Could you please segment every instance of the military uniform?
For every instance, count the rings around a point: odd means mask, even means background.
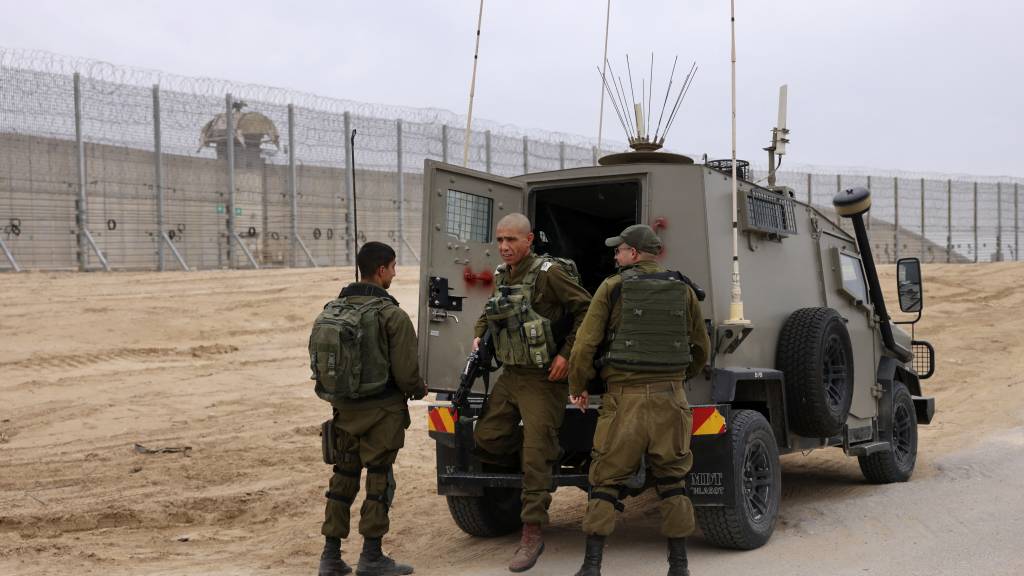
[[[388,511],[396,488],[392,468],[399,450],[404,446],[405,431],[411,422],[406,402],[409,397],[422,398],[427,392],[418,371],[416,334],[409,316],[384,289],[370,284],[356,282],[346,287],[339,295],[356,304],[364,304],[376,298],[382,298],[392,303],[380,309],[379,316],[385,338],[391,376],[384,392],[356,400],[335,400],[333,421],[335,465],[328,492],[322,534],[330,538],[347,538],[350,530],[350,507],[358,492],[361,469],[366,468],[366,496],[361,508],[358,531],[366,539],[380,539],[389,529]]]
[[[589,472],[590,497],[582,528],[588,536],[586,555],[578,576],[599,575],[604,538],[613,532],[618,513],[624,509],[625,484],[636,474],[645,457],[654,477],[662,520],[661,531],[669,540],[670,574],[687,574],[684,538],[695,530],[693,505],[685,494],[683,478],[692,466],[692,455],[689,449],[692,417],[683,386],[683,381],[698,373],[707,361],[710,344],[697,297],[690,285],[675,285],[675,310],[680,316],[681,325],[688,326],[688,342],[675,342],[680,351],[662,356],[678,355],[683,362],[667,369],[653,370],[648,367],[623,367],[623,362],[603,363],[599,374],[606,384],[593,441],[592,460]],[[608,360],[616,349],[612,344],[623,326],[623,278],[649,278],[666,270],[653,260],[641,260],[605,280],[595,293],[589,310],[578,332],[571,356],[569,378],[571,394],[580,397],[596,374],[595,362],[601,349]],[[648,226],[628,227],[618,241],[613,237],[605,243],[614,247],[626,239],[640,238],[628,245],[638,247],[637,241],[645,239],[653,245],[651,254],[660,250],[660,242]],[[660,331],[653,330],[642,309],[632,309],[630,322],[649,340],[662,342],[668,337]],[[642,359],[645,352],[641,339],[640,349],[631,351],[634,359]],[[634,228],[644,229],[631,235],[627,234]],[[627,340],[625,347],[636,344]]]
[[[549,382],[547,367],[512,366],[505,364],[474,431],[477,457],[483,462],[508,467],[521,466],[523,474],[522,506],[521,519],[526,525],[546,525],[549,521],[547,511],[551,501],[552,481],[552,468],[559,455],[558,432],[563,420],[568,390],[566,382]],[[496,274],[494,294],[498,294],[501,288],[521,284],[533,269],[536,278],[530,299],[530,306],[534,312],[556,324],[562,322],[567,326],[564,343],[556,352],[567,360],[572,349],[576,330],[582,321],[590,301],[590,295],[554,260],[537,261],[538,257],[531,252],[509,272],[503,265]],[[488,326],[486,310],[475,325],[475,337],[481,337]]]

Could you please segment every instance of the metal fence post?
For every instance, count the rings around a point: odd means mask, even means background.
[[[894,261],[898,261],[900,256],[900,252],[899,213],[899,182],[898,177],[893,177],[894,185]]]
[[[77,257],[80,271],[87,271],[87,242],[85,236],[85,230],[87,222],[87,203],[84,145],[82,129],[82,106],[80,74],[75,71],[73,79],[74,116],[77,158],[78,199],[76,209],[76,222],[78,253]]]
[[[492,173],[492,146],[491,131],[487,130],[485,133],[485,164],[487,173]]]
[[[1015,245],[1014,254],[1015,260],[1020,260],[1019,241],[1019,215],[1018,211],[1019,199],[1019,184],[1015,182],[1014,187],[1014,225]]]
[[[298,214],[297,196],[295,154],[294,117],[294,104],[288,104],[287,109],[288,135],[288,186],[290,202],[290,231],[289,254],[291,267],[296,267],[298,263],[297,253],[298,227],[297,212]]]
[[[841,174],[836,173],[836,192],[837,194],[842,191],[842,185]],[[836,218],[840,228],[843,229],[844,224],[843,220],[846,220],[843,218]]]
[[[404,232],[404,188],[403,155],[402,136],[403,128],[401,118],[396,121],[396,146],[397,148],[396,157],[398,217],[397,244],[397,261],[404,264],[404,245],[405,241]]]
[[[951,263],[952,247],[952,184],[951,179],[947,179],[947,223],[946,262]]]
[[[997,226],[996,241],[997,245],[996,250],[996,261],[1003,261],[1002,236],[1002,188],[1001,183],[997,182]]]
[[[165,271],[165,255],[163,234],[165,229],[165,224],[162,169],[162,150],[159,85],[154,84],[152,88],[154,139],[154,159],[156,203],[157,227],[158,234],[157,243],[158,271]]]
[[[812,174],[808,172],[807,177],[807,203],[809,207],[813,204],[812,183]]]
[[[973,230],[974,252],[974,257],[973,259],[976,264],[979,260],[978,231],[978,183],[974,181],[973,190]]]
[[[448,125],[444,124],[446,125],[442,125],[441,137],[442,155],[442,162],[448,163],[448,156],[449,140]]]
[[[235,185],[234,174],[234,136],[233,97],[229,92],[226,96],[226,122],[225,143],[227,163],[227,179],[228,195],[226,211],[227,215],[226,227],[227,231],[227,252],[228,268],[234,268],[233,251],[232,245],[234,234],[234,189]]]
[[[560,140],[559,145],[559,163],[560,169],[565,169],[565,142]]]
[[[352,154],[350,137],[351,133],[351,117],[350,112],[346,111],[343,116],[344,130],[345,175],[346,212],[345,210],[346,241],[345,243],[346,249],[346,263],[350,265],[354,264],[354,259],[355,255],[349,248],[354,233],[353,202],[353,197],[354,167],[352,164]]]
[[[921,260],[922,262],[926,260],[925,256],[926,250],[926,242],[925,227],[926,223],[925,216],[925,178],[920,178],[920,190],[921,194],[920,203],[920,208],[921,212],[920,216],[921,234],[920,238]]]
[[[290,250],[292,261],[292,266],[297,266],[296,245],[302,250],[310,264],[315,268],[319,266],[303,241],[299,232],[298,219],[297,174],[295,127],[294,106],[289,103],[288,108],[288,149],[289,161],[288,178],[289,194],[291,201],[291,241]]]
[[[872,221],[870,207],[865,216],[867,230],[871,231],[871,225]],[[871,176],[869,175],[867,176],[866,185],[867,189],[870,191],[872,186],[871,181]]]
[[[523,136],[523,174],[529,174],[529,145],[527,136]]]

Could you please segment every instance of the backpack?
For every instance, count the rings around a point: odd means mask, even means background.
[[[621,296],[621,319],[618,329],[608,333],[608,347],[602,363],[621,369],[652,372],[673,372],[685,370],[691,361],[689,323],[688,313],[691,295],[688,283],[681,274],[672,271],[644,274],[634,271],[627,271],[622,274],[621,290],[612,289],[612,303]]]
[[[380,318],[381,309],[394,304],[381,298],[374,298],[362,304],[353,303],[342,297],[327,303],[314,322],[309,341],[310,366],[317,396],[330,403],[369,397],[384,392],[390,379],[390,369],[387,340]]]

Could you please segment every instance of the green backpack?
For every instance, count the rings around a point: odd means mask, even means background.
[[[333,403],[345,400],[353,400],[378,394],[384,391],[390,378],[387,341],[380,318],[380,311],[393,303],[380,298],[375,298],[361,304],[350,303],[347,298],[338,298],[326,304],[314,323],[308,345],[312,375],[311,379],[316,380],[315,393],[323,400]]]
[[[612,303],[621,296],[621,320],[617,331],[608,333],[608,350],[602,362],[620,369],[653,372],[675,372],[685,370],[691,361],[689,323],[688,313],[691,295],[688,284],[680,274],[672,271],[644,274],[631,270],[623,273],[623,282],[612,292]]]

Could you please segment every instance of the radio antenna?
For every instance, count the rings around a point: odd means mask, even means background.
[[[641,78],[641,98],[637,100],[634,93],[635,85],[632,76],[630,57],[626,56],[627,75],[630,85],[630,93],[626,95],[624,78],[615,75],[611,62],[605,59],[606,75],[598,69],[605,90],[611,99],[613,107],[626,134],[630,147],[637,151],[656,151],[664,146],[665,136],[671,127],[695,77],[698,65],[694,62],[675,96],[672,107],[668,106],[669,99],[672,95],[675,73],[678,62],[678,55],[673,62],[657,123],[653,119],[654,71],[654,56],[652,52],[649,67],[650,78]],[[652,125],[655,129],[651,132]]]
[[[475,90],[475,86],[481,31],[483,7],[483,0],[480,0],[480,4],[476,34],[476,41],[471,82],[467,119],[467,125],[464,140],[464,148],[463,167],[468,166],[469,147],[471,138],[472,115]]]
[[[732,269],[730,311],[730,316],[727,324],[741,325],[749,328],[751,322],[745,319],[742,300],[740,272],[738,254],[738,209],[736,131],[736,61],[735,20],[735,0],[731,0],[730,18],[731,22],[731,102],[732,127],[731,131],[732,153],[731,172],[732,182]]]
[[[606,23],[604,39],[603,69],[600,71],[602,82],[601,99],[600,103],[599,120],[597,148],[600,154],[602,142],[603,116],[604,103],[605,99],[605,94],[607,90],[606,76],[607,64],[607,50],[609,33],[610,19],[610,10],[611,0],[607,0],[606,19]]]

